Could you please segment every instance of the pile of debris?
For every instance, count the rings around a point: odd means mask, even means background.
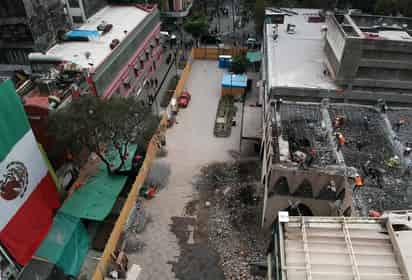
[[[202,169],[202,173],[199,179],[200,184],[198,185],[201,203],[207,207],[209,215],[208,220],[208,243],[220,256],[220,265],[227,279],[265,279],[264,274],[256,275],[253,268],[265,265],[267,242],[258,224],[261,207],[259,205],[259,199],[257,195],[257,183],[259,179],[260,169],[257,162],[238,162],[229,163],[217,163],[209,165]]]
[[[384,120],[376,109],[362,106],[337,105],[329,107],[329,112],[332,122],[339,118],[344,121],[337,127],[335,127],[335,131],[343,134],[347,142],[342,146],[341,150],[345,160],[345,165],[355,167],[357,171],[363,180],[363,187],[355,191],[354,196],[354,205],[361,215],[368,215],[369,210],[375,210],[382,211],[390,209],[410,208],[407,197],[410,175],[406,174],[402,169],[391,144],[388,138],[389,128],[385,126]]]
[[[296,152],[308,153],[312,150],[315,155],[313,164],[323,166],[331,165],[336,163],[336,158],[327,137],[327,132],[322,121],[322,117],[319,105],[311,104],[300,104],[284,103],[280,108],[280,115],[282,130],[282,135],[284,139],[288,141],[290,153],[293,154]]]

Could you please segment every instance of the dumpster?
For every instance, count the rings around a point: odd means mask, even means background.
[[[231,63],[232,57],[233,56],[227,55],[220,55],[219,58],[219,68],[229,68]]]

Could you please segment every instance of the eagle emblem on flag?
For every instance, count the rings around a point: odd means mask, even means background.
[[[27,169],[23,163],[18,161],[14,161],[7,164],[6,171],[0,179],[0,197],[7,201],[13,200],[20,196],[22,198],[27,190],[28,182],[28,173]]]

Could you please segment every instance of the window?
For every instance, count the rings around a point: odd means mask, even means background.
[[[80,16],[72,16],[73,23],[83,23],[83,18]]]
[[[79,0],[69,0],[68,2],[70,7],[73,8],[78,8],[80,7]]]

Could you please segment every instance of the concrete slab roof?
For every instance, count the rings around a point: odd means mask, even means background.
[[[400,215],[394,214],[400,217],[406,217],[405,222],[392,221],[391,215],[376,219],[353,217],[346,218],[342,217],[289,217],[285,215],[280,215],[280,229],[279,233],[280,239],[280,253],[283,275],[282,279],[287,280],[314,279],[375,279],[409,279],[412,268],[411,255],[406,248],[410,248],[412,233],[410,220],[412,213]],[[399,225],[405,226],[399,231]]]
[[[326,64],[327,60],[323,50],[324,42],[321,29],[325,23],[308,22],[308,17],[320,14],[318,9],[290,9],[298,15],[290,14],[285,17],[284,24],[277,25],[278,35],[276,41],[273,36],[273,32],[276,27],[276,24],[267,24],[265,27],[268,73],[269,78],[268,83],[271,88],[276,87],[314,88],[335,90],[337,87],[330,76],[324,74],[324,70],[327,69]],[[295,33],[291,34],[287,33],[287,28],[288,24],[292,24],[296,26]],[[268,9],[266,13],[272,13]]]
[[[128,34],[140,24],[149,13],[135,6],[106,6],[93,16],[84,24],[76,30],[97,30],[97,26],[103,22],[113,25],[112,29],[107,33],[96,38],[91,38],[90,41],[82,42],[63,42],[52,47],[47,53],[49,55],[53,55],[77,64],[84,68],[96,67],[101,64],[106,57],[111,53],[110,44],[115,38],[121,42],[126,38]],[[90,52],[90,57],[86,58],[85,52]]]
[[[246,139],[255,140],[261,139],[262,135],[262,108],[260,107],[253,106],[249,106],[245,105],[244,112],[244,121],[242,134],[242,138]]]

